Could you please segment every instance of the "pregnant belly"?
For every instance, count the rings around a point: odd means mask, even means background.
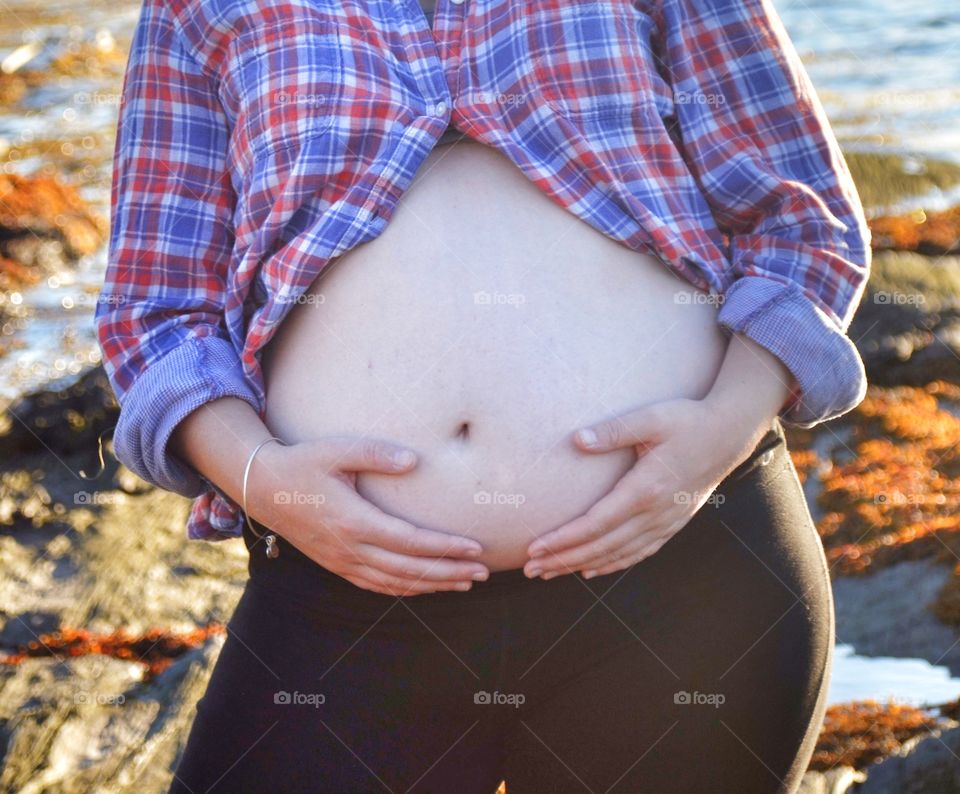
[[[704,397],[718,373],[727,343],[707,295],[674,275],[657,258],[632,251],[597,231],[543,195],[504,155],[484,145],[469,140],[431,151],[382,235],[349,251],[326,268],[303,301],[292,309],[263,352],[267,426],[289,443],[347,433],[401,443],[418,452],[418,465],[404,475],[359,474],[357,490],[381,509],[421,526],[471,536],[484,546],[482,561],[495,571],[523,566],[531,540],[581,514],[609,490],[637,459],[631,449],[597,455],[581,452],[571,438],[577,428],[668,397]]]

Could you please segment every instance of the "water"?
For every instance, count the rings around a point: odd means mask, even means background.
[[[924,3],[906,3],[889,0],[775,0],[775,5],[809,73],[833,127],[846,151],[913,152],[960,162],[960,58],[956,49],[960,39],[960,4],[953,0],[934,0]]]
[[[922,659],[856,656],[851,646],[839,643],[835,648],[828,700],[832,704],[868,699],[918,707],[943,703],[960,697],[960,679],[951,677],[948,668],[933,665]]]
[[[51,168],[66,181],[74,185],[95,212],[108,217],[112,159],[122,62],[129,46],[129,37],[139,12],[139,3],[92,0],[36,3],[21,2],[5,3],[0,28],[0,68],[16,60],[21,53],[30,53],[25,66],[44,67],[56,56],[93,50],[104,54],[103,62],[89,74],[52,76],[43,85],[28,91],[17,104],[0,107],[0,167],[7,173],[29,176]],[[107,257],[105,245],[95,254],[21,292],[0,293],[0,338],[12,348],[0,361],[0,402],[78,372],[101,361],[92,323],[97,292],[102,281]],[[17,149],[39,145],[44,154],[20,156]]]

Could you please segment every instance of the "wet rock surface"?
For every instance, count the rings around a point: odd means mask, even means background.
[[[21,455],[22,468],[3,467],[0,494],[5,501],[16,491],[17,510],[0,518],[0,705],[0,790],[86,792],[107,784],[112,791],[165,791],[223,638],[222,627],[232,613],[246,578],[246,552],[240,541],[189,544],[183,536],[188,500],[150,487],[130,495],[119,486],[136,478],[121,466],[109,467],[94,484],[78,479],[79,467],[89,456],[63,453],[53,462],[48,450]],[[72,499],[78,490],[90,495],[78,505]]]
[[[919,386],[938,378],[960,384],[960,255],[932,257],[910,251],[878,251],[874,255],[871,279],[860,306],[850,326],[849,332],[862,356],[870,383],[881,385],[907,384]]]
[[[67,261],[95,251],[105,242],[107,227],[103,218],[93,213],[73,188],[52,177],[38,177],[30,178],[0,173],[0,255],[21,264],[53,272],[65,265]],[[59,245],[49,245],[50,240]]]
[[[960,794],[960,731],[960,727],[943,731],[934,731],[920,741],[901,750],[871,767],[865,783],[855,791],[866,794],[889,794],[894,791],[900,794]]]
[[[837,641],[853,645],[861,655],[914,658],[923,658],[933,664],[946,666],[954,676],[960,677],[960,647],[957,643],[957,629],[939,621],[931,609],[941,589],[954,575],[949,567],[930,559],[903,561],[862,576],[839,576],[834,578]]]

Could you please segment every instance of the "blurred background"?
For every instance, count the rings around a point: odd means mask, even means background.
[[[109,455],[109,436],[118,412],[100,364],[91,318],[105,266],[112,156],[121,80],[139,3],[126,0],[0,1],[0,791],[164,791],[247,573],[242,542],[185,542],[188,500],[148,486]],[[773,0],[832,121],[868,212],[875,257],[869,287],[849,332],[864,358],[871,384],[867,399],[852,413],[808,431],[789,430],[788,441],[830,563],[837,617],[837,644],[827,719],[804,787],[809,791],[960,791],[960,361],[960,6],[953,0],[911,4],[880,0]],[[105,433],[105,470],[99,474],[98,440]]]

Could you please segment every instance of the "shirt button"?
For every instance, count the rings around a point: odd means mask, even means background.
[[[440,101],[435,104],[434,109],[434,115],[441,117],[446,113],[447,107],[446,103],[444,101]]]

